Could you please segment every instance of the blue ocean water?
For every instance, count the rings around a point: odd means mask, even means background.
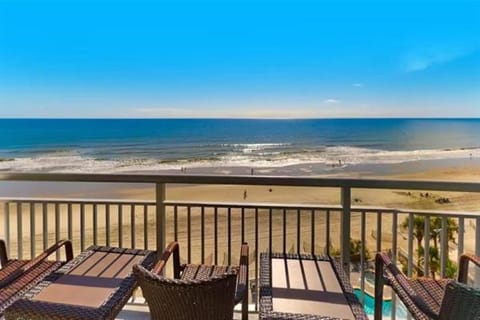
[[[368,163],[395,163],[415,160],[461,158],[475,156],[480,152],[480,119],[332,119],[288,120],[218,119],[0,119],[0,171],[92,172],[123,172],[181,168],[185,166],[192,167],[246,166],[251,167],[278,167],[312,163],[343,166]]]

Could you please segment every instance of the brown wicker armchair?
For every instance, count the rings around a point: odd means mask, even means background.
[[[5,309],[21,297],[23,294],[36,285],[48,275],[55,271],[68,261],[73,258],[73,253],[71,241],[63,240],[58,242],[47,249],[41,254],[31,260],[25,260],[9,259],[7,253],[5,241],[0,240],[0,261],[1,265],[0,274],[0,316],[3,315]],[[54,253],[64,246],[66,255],[66,261],[60,261],[46,260],[50,255]]]
[[[473,255],[462,255],[460,259],[458,282],[452,279],[435,279],[420,277],[414,279],[406,277],[389,258],[387,254],[383,253],[377,253],[375,262],[376,266],[375,275],[375,319],[382,319],[383,289],[385,284],[391,286],[415,319],[480,319],[480,290],[471,288],[466,285],[467,281],[468,265],[470,261],[480,268],[480,258]]]
[[[198,319],[219,320],[232,319],[234,305],[242,301],[242,320],[248,320],[248,247],[246,243],[242,243],[239,266],[218,266],[186,264],[188,265],[180,265],[179,246],[177,242],[172,242],[168,246],[151,272],[138,264],[133,267],[133,271],[139,283],[150,310],[151,319],[168,319],[177,320]],[[173,279],[167,278],[161,275],[168,259],[173,252]]]

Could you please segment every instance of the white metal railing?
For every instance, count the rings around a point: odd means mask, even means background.
[[[77,252],[92,244],[125,246],[149,249],[164,248],[166,241],[177,240],[186,248],[184,259],[189,262],[233,263],[240,243],[246,241],[250,243],[252,255],[252,283],[256,283],[258,276],[258,256],[260,251],[305,251],[315,254],[333,254],[332,250],[337,247],[343,264],[349,271],[351,266],[350,239],[360,239],[360,285],[363,300],[368,246],[373,251],[390,250],[393,258],[407,256],[407,273],[411,275],[415,270],[414,216],[440,217],[442,226],[438,232],[440,236],[440,276],[445,275],[449,251],[447,228],[448,219],[454,219],[458,226],[457,256],[465,250],[465,236],[466,228],[475,234],[474,248],[468,248],[480,255],[480,216],[474,212],[411,210],[407,208],[390,208],[359,206],[352,206],[351,189],[439,190],[461,192],[480,192],[480,183],[429,181],[407,181],[360,179],[328,179],[293,177],[183,175],[124,175],[70,174],[23,174],[1,173],[0,181],[44,181],[150,183],[155,189],[155,200],[97,199],[63,199],[1,197],[4,226],[0,234],[6,241],[11,254],[21,257],[34,255],[53,241],[62,238],[72,239]],[[305,187],[339,187],[341,196],[337,205],[307,204],[210,202],[204,201],[171,201],[166,199],[166,189],[170,183],[179,184],[253,185]],[[424,261],[430,261],[428,255],[430,243],[430,219],[426,219],[424,229]],[[403,232],[398,225],[408,218],[409,224]],[[424,263],[422,272],[428,275],[430,270],[429,263]],[[389,239],[391,244],[385,247],[384,243]],[[373,234],[367,234],[368,228]]]

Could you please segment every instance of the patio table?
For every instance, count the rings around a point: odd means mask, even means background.
[[[28,292],[19,300],[5,310],[5,319],[76,319],[114,319],[131,296],[137,284],[132,272],[132,265],[140,264],[147,268],[151,268],[156,259],[156,255],[154,251],[92,246],[49,276]]]
[[[359,319],[368,319],[352,288],[349,280],[338,261],[328,256],[322,256],[303,254],[262,253],[260,259],[260,319]]]

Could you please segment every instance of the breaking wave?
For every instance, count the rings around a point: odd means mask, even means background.
[[[131,147],[130,152],[122,148],[122,154],[98,154],[98,152],[74,151],[57,151],[37,152],[28,156],[0,158],[0,171],[31,172],[88,173],[108,173],[139,172],[163,170],[177,170],[183,167],[197,168],[202,167],[281,167],[293,165],[312,164],[323,164],[327,166],[367,164],[397,163],[421,160],[431,160],[475,157],[480,156],[480,148],[436,149],[430,149],[403,151],[395,151],[347,146],[321,146],[316,148],[294,145],[290,143],[244,143],[240,144],[220,144],[187,148],[182,152],[181,148],[173,153],[169,150],[162,152],[151,150],[142,145],[141,153],[135,152],[136,146]]]

